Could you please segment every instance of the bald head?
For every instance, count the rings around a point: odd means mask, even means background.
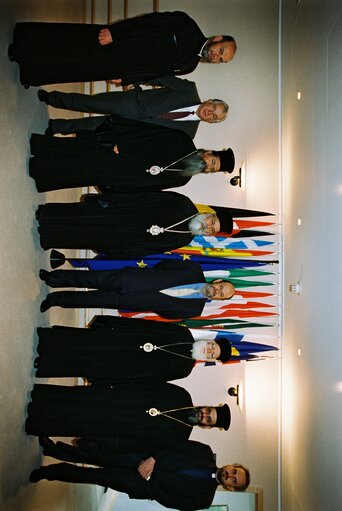
[[[225,63],[230,62],[234,58],[236,51],[237,47],[235,39],[231,36],[223,35],[215,36],[209,38],[202,51],[202,55],[203,61],[213,63]]]

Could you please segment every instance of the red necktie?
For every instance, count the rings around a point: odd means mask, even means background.
[[[181,111],[179,112],[165,112],[157,116],[158,118],[168,120],[172,120],[184,118],[195,113],[194,111]]]

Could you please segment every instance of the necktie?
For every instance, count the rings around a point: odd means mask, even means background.
[[[203,286],[204,288],[205,283],[196,283],[184,285],[176,286],[160,290],[161,293],[178,298],[185,299],[201,298],[200,299],[206,298],[202,292]]]
[[[202,479],[211,480],[215,478],[211,477],[215,474],[215,470],[212,468],[208,469],[204,468],[200,469],[185,469],[180,471],[182,474],[189,475],[193,477]]]
[[[165,112],[156,116],[160,119],[168,120],[172,120],[184,118],[195,113],[194,111],[181,111],[179,112]]]

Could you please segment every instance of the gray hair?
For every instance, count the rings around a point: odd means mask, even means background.
[[[177,168],[182,169],[180,173],[183,176],[187,177],[191,177],[197,174],[204,172],[207,166],[205,161],[203,159],[203,155],[206,151],[202,149],[198,149],[196,153],[188,156],[177,163],[176,166]]]
[[[205,220],[208,214],[209,213],[201,214],[199,213],[188,222],[189,229],[194,236],[199,235],[203,235],[207,227],[206,228]]]
[[[211,121],[211,123],[217,123],[221,122],[225,120],[228,114],[229,107],[227,103],[225,101],[218,99],[210,99],[206,101],[210,101],[215,104],[222,104],[223,106],[223,111],[224,115],[222,119],[219,119]]]

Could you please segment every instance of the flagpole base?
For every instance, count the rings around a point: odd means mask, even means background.
[[[63,253],[60,252],[56,250],[52,250],[50,256],[50,265],[52,269],[55,269],[61,266],[65,263],[66,259]]]

